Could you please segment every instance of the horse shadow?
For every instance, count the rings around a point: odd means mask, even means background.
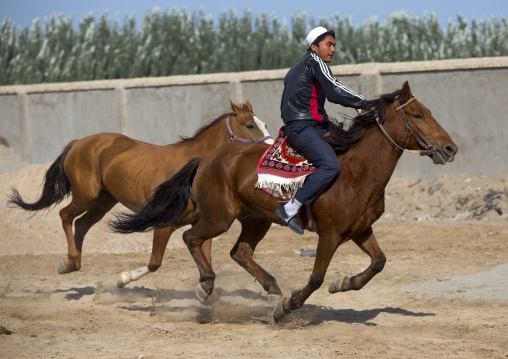
[[[201,323],[211,322],[217,311],[222,311],[226,308],[231,309],[237,307],[246,307],[246,305],[240,305],[235,302],[235,298],[252,301],[264,301],[267,305],[255,305],[249,306],[249,312],[255,316],[260,316],[272,307],[266,300],[266,296],[261,293],[244,289],[237,289],[232,291],[216,288],[217,293],[222,300],[213,305],[206,303],[200,303],[197,298],[194,290],[155,289],[144,292],[147,298],[151,298],[151,305],[143,305],[135,304],[119,306],[119,308],[129,311],[134,311],[153,312],[156,304],[159,313],[172,313],[176,314],[185,311],[195,312],[197,320]],[[109,290],[116,293],[122,293],[128,296],[133,293],[138,293],[141,288],[127,288]]]
[[[415,312],[398,307],[387,307],[361,310],[349,309],[338,309],[310,304],[304,306],[298,311],[291,313],[282,319],[281,323],[301,321],[303,326],[309,326],[318,325],[325,322],[337,322],[349,324],[360,324],[368,326],[376,326],[379,325],[371,321],[381,314],[388,314],[405,316],[417,318],[422,317],[435,316],[435,313],[421,312]]]
[[[65,300],[78,300],[82,299],[86,296],[97,294],[110,294],[114,296],[119,300],[123,301],[130,296],[140,300],[148,298],[152,298],[158,303],[168,302],[172,300],[184,300],[197,299],[194,290],[156,289],[147,288],[143,286],[138,286],[118,288],[115,286],[104,286],[100,281],[96,287],[91,286],[81,287],[73,287],[66,289],[56,289],[53,293],[75,292],[65,295]],[[241,297],[245,299],[256,300],[265,300],[266,296],[262,293],[244,289],[239,289],[228,291],[217,287],[216,291],[220,297]]]
[[[73,287],[65,289],[56,289],[53,293],[62,293],[69,292],[65,297],[66,300],[73,300],[77,301],[91,295],[97,295],[100,302],[101,300],[101,295],[109,295],[112,297],[103,300],[107,302],[122,301],[133,302],[142,300],[153,297],[155,290],[147,288],[143,286],[137,286],[129,288],[104,287],[104,285],[100,281],[96,287],[91,286],[79,287]]]
[[[273,305],[269,303],[263,293],[245,289],[239,289],[228,291],[217,287],[217,293],[223,299],[214,305],[210,305],[199,303],[193,290],[158,289],[151,289],[141,286],[126,288],[104,287],[99,283],[98,287],[87,286],[79,288],[57,289],[55,293],[70,292],[65,296],[65,300],[79,300],[87,296],[109,294],[113,295],[114,300],[108,299],[104,300],[105,303],[119,302],[126,303],[118,306],[119,309],[133,312],[138,311],[178,318],[184,321],[196,321],[202,324],[212,323],[218,321],[236,323],[251,321],[258,321],[265,324],[272,322]],[[336,322],[350,324],[360,324],[368,326],[378,326],[372,321],[381,314],[399,315],[418,318],[422,317],[435,316],[435,313],[415,312],[398,307],[387,307],[361,310],[349,309],[340,309],[310,304],[305,304],[301,309],[287,315],[279,321],[278,325],[297,325],[301,327],[314,326],[327,322]],[[193,314],[189,315],[181,315],[185,312]],[[149,299],[150,303],[145,302]]]
[[[243,323],[249,321],[260,322],[266,324],[273,323],[273,305],[268,302],[265,294],[245,289],[240,289],[229,291],[217,288],[217,293],[223,299],[214,305],[201,304],[197,300],[194,291],[160,290],[153,294],[152,304],[144,306],[134,305],[118,307],[130,311],[140,311],[172,317],[187,321],[196,321],[202,324],[217,322]],[[294,324],[302,327],[319,325],[325,322],[337,322],[349,324],[360,324],[368,326],[378,326],[372,321],[381,314],[398,315],[417,318],[422,317],[435,316],[434,313],[412,311],[398,307],[387,307],[361,310],[349,309],[340,309],[310,304],[305,304],[302,308],[284,317],[278,324]],[[186,300],[176,305],[171,304],[171,300]],[[180,315],[184,312],[192,313],[192,315]]]
[[[53,292],[56,293],[75,292],[73,293],[68,293],[65,297],[66,300],[80,300],[86,296],[93,295],[96,293],[96,288],[91,286],[85,286],[87,287],[78,288],[74,287],[66,289],[58,289]]]

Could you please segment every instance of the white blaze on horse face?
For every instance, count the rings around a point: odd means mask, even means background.
[[[262,132],[264,136],[263,137],[267,136],[271,136],[270,135],[266,128],[266,124],[258,118],[255,116],[254,115],[254,120],[258,127]],[[274,143],[274,140],[272,139],[268,139],[264,141],[264,142],[270,145]]]

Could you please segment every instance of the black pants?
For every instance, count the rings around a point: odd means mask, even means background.
[[[301,203],[307,205],[313,203],[322,191],[338,174],[340,170],[340,165],[337,156],[330,145],[323,139],[323,134],[321,125],[317,122],[311,122],[295,121],[286,124],[286,131],[288,140],[291,146],[307,157],[317,169],[306,178],[303,188],[299,188],[296,194],[295,199]]]

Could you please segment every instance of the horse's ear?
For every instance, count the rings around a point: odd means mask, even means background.
[[[409,100],[412,96],[411,90],[409,85],[408,82],[409,81],[405,81],[402,87],[400,98],[400,103],[404,103]]]
[[[231,107],[234,113],[235,112],[237,114],[238,114],[242,111],[241,110],[237,105],[233,103],[231,99],[230,100]]]
[[[249,100],[248,99],[245,103],[245,105],[249,111],[249,112],[253,113],[252,105],[251,104]]]

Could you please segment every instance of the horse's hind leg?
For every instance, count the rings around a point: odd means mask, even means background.
[[[201,247],[202,247],[203,252],[209,263],[212,265],[211,252],[212,243],[212,239],[210,238],[205,240]],[[207,301],[208,303],[213,305],[214,304],[220,300],[220,298],[217,293],[215,287],[214,287],[211,294],[208,296]]]
[[[274,277],[265,270],[254,260],[253,256],[256,246],[264,237],[271,226],[271,222],[258,218],[248,218],[246,219],[240,219],[242,226],[242,231],[235,245],[230,253],[231,257],[260,283],[267,293],[268,299],[273,305],[282,299],[282,293]]]
[[[371,280],[377,273],[381,272],[384,267],[386,260],[385,256],[378,244],[371,228],[370,228],[357,238],[352,240],[366,253],[371,257],[371,265],[364,271],[352,277],[342,276],[332,283],[329,288],[330,293],[342,292],[352,290],[359,290]]]
[[[82,247],[85,236],[92,226],[94,225],[102,219],[118,202],[109,192],[101,192],[99,196],[93,204],[87,211],[86,213],[75,221],[75,231],[74,236],[77,248],[80,253],[82,252]]]
[[[200,273],[199,283],[196,289],[196,294],[201,302],[205,302],[212,293],[214,288],[215,275],[210,262],[204,252],[202,247],[204,242],[223,233],[228,230],[234,219],[227,220],[225,214],[221,219],[220,223],[217,221],[204,223],[203,221],[199,221],[194,227],[184,232],[183,237],[184,241],[188,248],[190,253],[194,259]]]
[[[73,234],[72,225],[75,218],[83,213],[87,210],[87,206],[81,206],[76,204],[73,199],[69,205],[60,210],[60,215],[64,232],[66,237],[68,248],[68,254],[66,259],[62,260],[58,268],[58,273],[63,274],[80,270],[81,266],[81,252],[77,248]]]
[[[101,192],[97,198],[92,198],[86,199],[80,198],[78,192],[74,191],[71,203],[60,211],[60,216],[62,221],[62,225],[67,239],[68,247],[68,258],[61,261],[57,271],[62,274],[80,270],[81,266],[81,259],[82,247],[85,235],[92,226],[103,218],[106,213],[118,202],[108,192]],[[72,227],[74,219],[86,211],[84,215],[75,221],[75,233],[73,236]]]

